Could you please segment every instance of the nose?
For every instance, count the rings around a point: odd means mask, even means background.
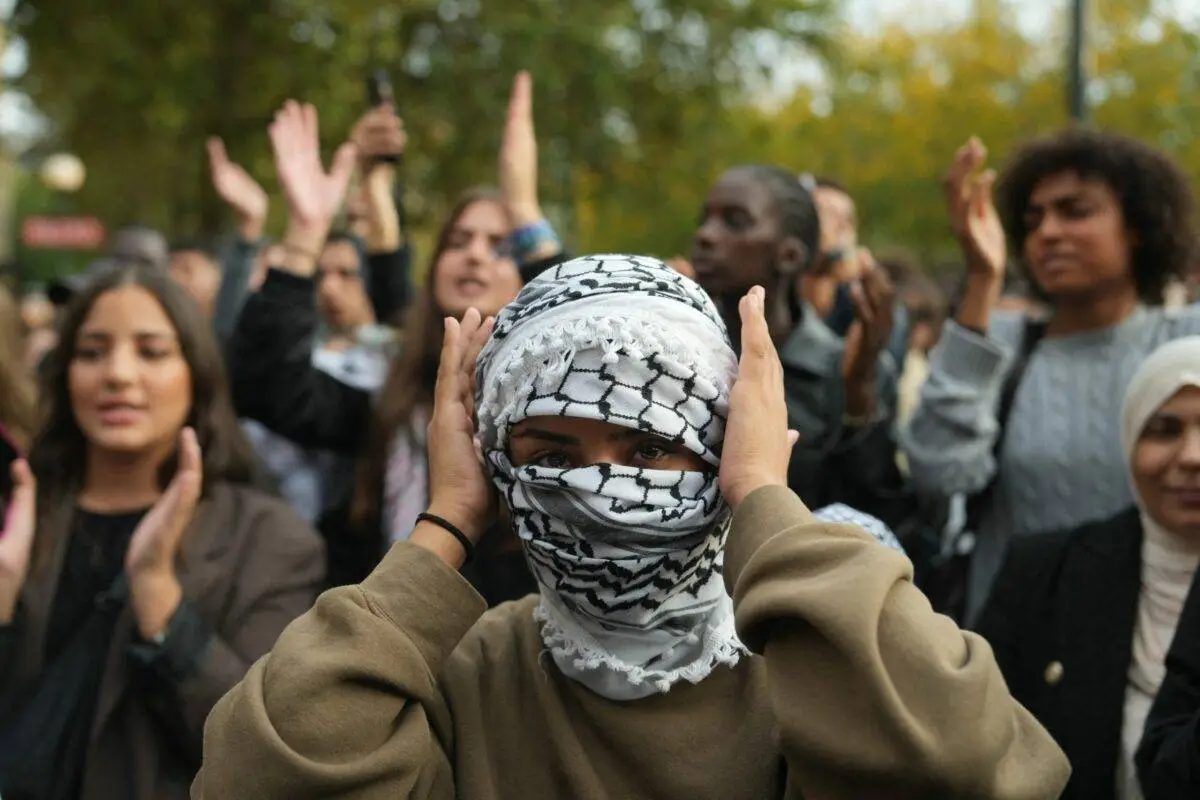
[[[597,442],[586,448],[581,455],[585,466],[593,466],[604,464],[622,466],[623,457],[616,443],[607,442],[601,443]]]
[[[466,254],[469,262],[474,265],[479,265],[488,263],[492,260],[494,253],[491,245],[486,236],[480,235],[476,235],[471,238]]]
[[[693,249],[703,252],[714,249],[717,240],[716,223],[711,215],[706,215],[694,235]]]
[[[128,346],[113,347],[105,361],[104,380],[110,386],[123,386],[133,382],[137,373],[137,356],[132,347]]]
[[[1062,219],[1057,213],[1049,212],[1042,217],[1035,233],[1045,240],[1056,240],[1062,237],[1064,230]]]
[[[1178,463],[1191,469],[1200,469],[1200,421],[1190,425],[1184,435]]]

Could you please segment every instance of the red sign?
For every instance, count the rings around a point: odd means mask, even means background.
[[[59,217],[38,216],[26,218],[23,223],[21,240],[23,245],[32,249],[93,250],[100,248],[105,240],[106,232],[102,223],[94,217]]]

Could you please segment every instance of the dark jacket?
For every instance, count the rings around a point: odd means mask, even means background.
[[[1177,627],[1176,634],[1166,660],[1167,672],[1148,717],[1145,733],[1136,758],[1139,777],[1147,800],[1194,800],[1200,796],[1200,580],[1195,578]]]
[[[1063,799],[1098,800],[1114,797],[1126,690],[1140,587],[1142,531],[1138,510],[1132,509],[1106,520],[1085,525],[1068,532],[1015,538],[976,628],[991,644],[1012,695],[1044,725],[1068,757],[1074,770]]]
[[[897,466],[894,430],[897,377],[890,354],[882,353],[878,370],[878,409],[873,423],[854,429],[845,424],[845,402],[843,378],[844,342],[825,325],[811,307],[805,306],[798,326],[780,349],[790,427],[801,433],[789,466],[789,486],[813,509],[840,502],[877,517],[898,530],[915,512],[915,500]]]
[[[218,483],[200,503],[185,537],[177,572],[185,598],[180,613],[194,613],[211,632],[186,678],[170,681],[161,670],[150,671],[144,657],[146,645],[137,642],[134,614],[128,605],[120,612],[106,661],[84,769],[82,800],[167,800],[187,797],[189,784],[199,767],[203,724],[212,706],[242,677],[253,662],[271,650],[282,629],[312,606],[323,577],[324,563],[320,539],[282,503],[251,489]],[[0,707],[7,707],[15,695],[29,688],[42,666],[45,634],[69,537],[64,536],[57,544],[47,568],[30,576],[21,593],[17,621],[0,639]],[[189,654],[170,653],[171,660],[183,661]],[[170,637],[163,648],[171,651]]]
[[[229,364],[232,394],[239,415],[253,419],[300,446],[356,455],[366,443],[373,411],[371,394],[346,384],[311,365],[311,353],[319,322],[310,279],[271,269],[260,291],[248,298],[229,347]],[[361,582],[383,557],[386,541],[383,520],[375,519],[358,524],[351,522],[349,501],[324,513],[318,526],[327,543],[329,584],[334,586]],[[521,579],[513,581],[511,575],[471,575],[471,568],[463,571],[490,602],[522,595],[534,587],[520,558],[512,558],[507,562],[520,567]],[[561,255],[522,267],[522,277],[527,281],[569,257]],[[492,567],[482,552],[473,565],[477,573]],[[383,485],[375,488],[382,497]]]

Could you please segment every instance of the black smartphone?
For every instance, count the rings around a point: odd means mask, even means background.
[[[369,107],[376,108],[384,104],[389,104],[395,111],[396,105],[392,83],[386,71],[382,70],[376,70],[367,78],[367,91]],[[401,158],[397,155],[384,155],[376,158],[377,161],[394,164],[398,163]]]
[[[20,450],[10,438],[4,428],[0,425],[0,536],[3,535],[8,508],[14,487],[12,476],[12,468],[13,462],[24,457]]]

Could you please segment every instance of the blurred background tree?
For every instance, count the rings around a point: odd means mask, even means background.
[[[89,179],[74,205],[114,225],[138,219],[175,234],[220,230],[228,221],[209,185],[202,141],[211,133],[225,137],[231,154],[275,192],[265,126],[288,96],[314,102],[322,111],[322,136],[331,151],[366,107],[365,78],[376,67],[388,70],[411,140],[403,171],[413,225],[427,234],[460,190],[495,181],[495,159],[511,77],[521,67],[533,71],[544,202],[577,250],[631,250],[667,256],[686,252],[703,193],[717,173],[736,162],[766,162],[839,178],[857,194],[869,244],[903,245],[934,266],[954,258],[940,201],[940,177],[954,150],[973,133],[984,139],[997,161],[1022,137],[1066,123],[1064,67],[1066,3],[1048,30],[1023,29],[1015,0],[974,0],[971,14],[932,24],[913,13],[901,22],[853,29],[839,0],[637,0],[568,4],[568,0],[411,0],[397,5],[375,0],[211,0],[206,3],[130,1],[117,13],[102,0],[17,0],[10,30],[28,43],[28,68],[17,82],[52,123],[45,147],[73,151],[88,165]],[[1196,32],[1160,9],[1163,0],[1097,0],[1092,5],[1089,97],[1095,123],[1140,135],[1171,150],[1200,175],[1200,45]],[[275,229],[282,225],[282,204],[273,203]]]

